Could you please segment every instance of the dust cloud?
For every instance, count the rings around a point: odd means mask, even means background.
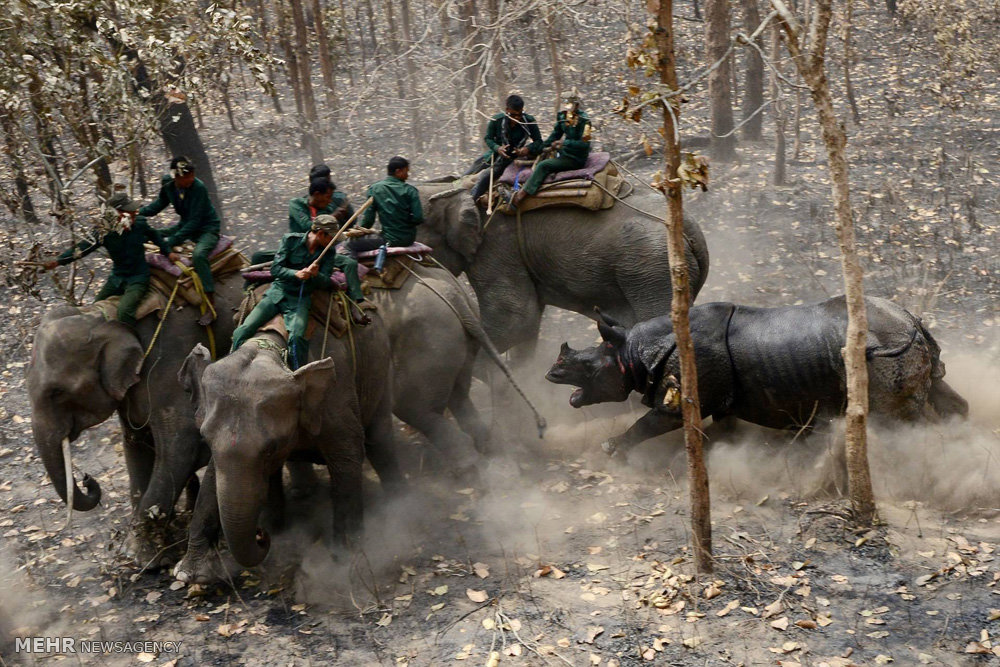
[[[47,635],[52,636],[57,635],[56,628],[51,626],[52,614],[45,602],[30,590],[28,575],[14,567],[4,548],[0,546],[0,656],[12,650],[14,639],[18,637]]]

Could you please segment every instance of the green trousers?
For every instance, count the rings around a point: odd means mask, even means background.
[[[307,363],[309,344],[305,337],[311,303],[311,299],[308,295],[300,299],[296,297],[286,297],[279,302],[273,299],[269,290],[254,308],[241,325],[236,328],[233,334],[231,352],[236,350],[251,337],[265,324],[279,313],[283,314],[285,326],[289,335],[289,365],[294,370]]]
[[[361,281],[358,275],[358,261],[348,255],[337,253],[334,258],[334,266],[339,269],[344,273],[347,284],[347,294],[354,302],[360,302],[364,300],[364,296],[361,287]],[[258,251],[253,253],[250,261],[252,265],[273,261],[275,255],[275,251]]]
[[[528,195],[534,195],[547,177],[554,173],[582,168],[587,162],[561,156],[544,160],[535,166],[531,176],[523,186]]]
[[[113,296],[121,296],[118,306],[117,317],[119,321],[132,327],[136,326],[136,313],[139,306],[148,291],[150,284],[148,277],[145,281],[128,282],[123,278],[112,275],[107,280],[102,288],[95,297],[95,301],[100,301]]]
[[[206,233],[199,236],[192,254],[192,262],[193,268],[199,277],[206,292],[210,293],[214,292],[214,281],[211,272],[211,268],[209,260],[209,255],[218,244],[219,238],[218,234]]]

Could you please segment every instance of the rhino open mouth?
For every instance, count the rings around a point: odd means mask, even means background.
[[[570,405],[575,408],[579,408],[583,405],[584,397],[584,393],[585,393],[583,388],[576,388],[572,393],[569,400]]]

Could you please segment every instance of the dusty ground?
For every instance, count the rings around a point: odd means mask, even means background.
[[[865,124],[849,128],[854,198],[870,293],[895,299],[928,321],[942,345],[951,383],[973,403],[970,422],[874,433],[870,457],[884,525],[868,534],[850,532],[838,501],[810,493],[823,477],[825,437],[788,445],[775,433],[753,430],[713,447],[710,457],[717,573],[695,580],[689,559],[684,464],[676,438],[644,445],[626,466],[604,459],[596,444],[634,418],[609,405],[574,411],[567,406],[569,391],[539,380],[560,341],[583,345],[595,337],[586,319],[550,312],[536,365],[520,372],[553,425],[544,443],[510,435],[519,415],[476,386],[476,397],[523,465],[497,464],[485,489],[445,478],[405,429],[414,495],[386,506],[374,481],[367,490],[370,511],[364,548],[336,562],[316,543],[325,529],[322,488],[290,514],[305,518],[277,541],[266,566],[200,592],[174,586],[168,573],[141,572],[121,557],[127,483],[114,423],[90,431],[74,447],[76,468],[100,479],[106,495],[99,511],[75,514],[72,530],[62,530],[64,511],[33,452],[23,377],[40,303],[4,287],[5,325],[0,337],[0,642],[4,633],[107,639],[181,641],[179,654],[44,657],[13,654],[11,645],[0,645],[0,664],[19,664],[292,665],[401,665],[488,664],[491,650],[510,665],[763,665],[990,664],[999,616],[997,545],[1000,541],[1000,361],[997,238],[1000,141],[996,89],[987,89],[975,111],[945,112],[924,96],[920,77],[900,75],[894,85],[901,116],[888,117],[879,83],[884,63],[869,52],[855,72]],[[700,299],[771,305],[817,300],[841,291],[823,158],[806,123],[802,153],[785,188],[770,187],[771,144],[741,145],[741,163],[714,167],[712,190],[688,198],[689,211],[704,227],[712,255],[711,273]],[[241,110],[245,129],[234,136],[219,118],[210,118],[205,141],[215,149],[229,226],[249,248],[274,243],[286,200],[300,191],[309,161],[270,112],[249,99]],[[339,184],[359,200],[362,184],[380,177],[384,153],[407,152],[403,133],[355,122],[330,160]],[[439,175],[460,165],[449,145],[414,160],[416,177]],[[606,131],[622,147],[636,132],[608,121]],[[657,168],[652,160],[631,163],[645,177]],[[691,111],[695,129],[705,122],[696,98]]]

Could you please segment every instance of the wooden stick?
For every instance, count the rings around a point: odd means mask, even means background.
[[[495,154],[491,152],[490,167],[490,178],[488,200],[488,204],[486,212],[489,216],[492,212],[493,195],[494,181],[494,169],[493,171]]]
[[[373,198],[369,197],[355,212],[338,230],[314,262],[312,264],[318,266],[327,252],[337,241],[342,234],[373,202]]]

